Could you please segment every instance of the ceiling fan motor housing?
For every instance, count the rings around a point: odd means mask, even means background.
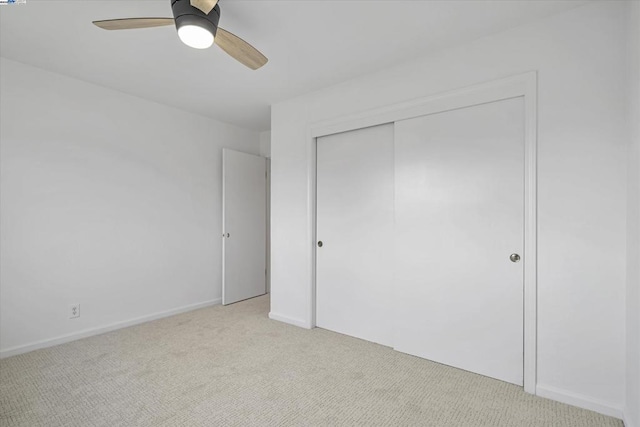
[[[191,5],[189,0],[172,0],[172,9],[175,20],[176,29],[186,25],[194,25],[205,28],[210,31],[212,35],[216,36],[220,15],[220,9],[218,4],[211,10],[209,14],[206,14],[199,9]]]

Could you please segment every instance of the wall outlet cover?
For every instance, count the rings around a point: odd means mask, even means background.
[[[80,317],[80,304],[73,304],[69,306],[69,318],[71,319]]]

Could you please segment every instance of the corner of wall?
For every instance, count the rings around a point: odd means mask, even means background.
[[[262,157],[271,158],[271,131],[264,131],[259,133],[259,143],[260,153]]]

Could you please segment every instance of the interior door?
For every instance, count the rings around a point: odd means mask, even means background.
[[[317,237],[319,241],[316,250],[316,324],[320,327],[386,345],[392,345],[392,326],[389,321],[392,311],[390,296],[392,292],[393,268],[393,124],[388,124],[317,138]]]
[[[224,305],[265,294],[266,292],[266,158],[227,149],[223,149],[223,274],[222,301]]]
[[[394,345],[400,351],[516,384],[523,385],[523,267],[526,257],[522,252],[524,243],[524,105],[521,97],[396,122],[395,128],[396,278],[397,304]]]

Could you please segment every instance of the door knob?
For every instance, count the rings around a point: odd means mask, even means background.
[[[226,233],[226,237],[229,238],[230,237],[230,233]]]
[[[322,247],[323,246],[323,242],[322,241],[318,241],[317,243],[318,247]]]
[[[514,253],[510,255],[510,260],[515,263],[519,262],[521,258],[519,254],[515,253]]]

